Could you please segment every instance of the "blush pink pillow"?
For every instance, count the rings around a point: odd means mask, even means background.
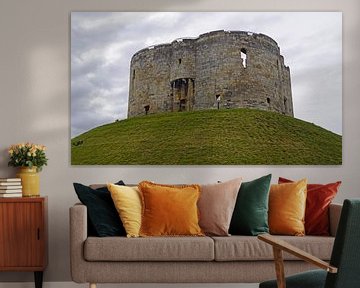
[[[242,180],[242,178],[238,178],[218,184],[200,185],[200,191],[201,189],[200,197],[198,201],[198,207],[200,216],[199,225],[204,233],[208,235],[221,236],[229,236],[228,232],[237,197]]]

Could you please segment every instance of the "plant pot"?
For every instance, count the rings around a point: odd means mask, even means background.
[[[39,181],[39,175],[37,171],[37,167],[31,167],[33,168],[27,167],[19,167],[19,170],[16,176],[20,178],[21,178],[22,186],[22,196],[25,197],[36,197],[40,196]]]

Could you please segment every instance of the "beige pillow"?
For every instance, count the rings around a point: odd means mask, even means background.
[[[228,232],[239,189],[243,178],[237,178],[229,181],[217,184],[201,185],[200,188],[201,191],[198,206],[200,217],[199,224],[204,233],[208,235],[225,236],[229,236]]]

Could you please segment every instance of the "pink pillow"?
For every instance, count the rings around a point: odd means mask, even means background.
[[[242,180],[242,178],[238,178],[229,181],[217,184],[200,185],[200,189],[201,191],[198,206],[200,217],[199,224],[203,232],[208,235],[221,236],[229,236],[228,232],[237,197]]]

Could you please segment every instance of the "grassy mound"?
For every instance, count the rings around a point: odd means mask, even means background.
[[[298,119],[276,113],[249,109],[232,109],[230,110],[211,110],[191,112],[168,113],[132,118],[97,127],[76,137],[71,140],[71,160],[73,165],[101,165],[154,164],[158,165],[165,164],[175,165],[194,164],[213,164],[241,165],[245,164],[282,165],[292,164],[297,165],[338,165],[342,163],[342,137],[318,126]]]

